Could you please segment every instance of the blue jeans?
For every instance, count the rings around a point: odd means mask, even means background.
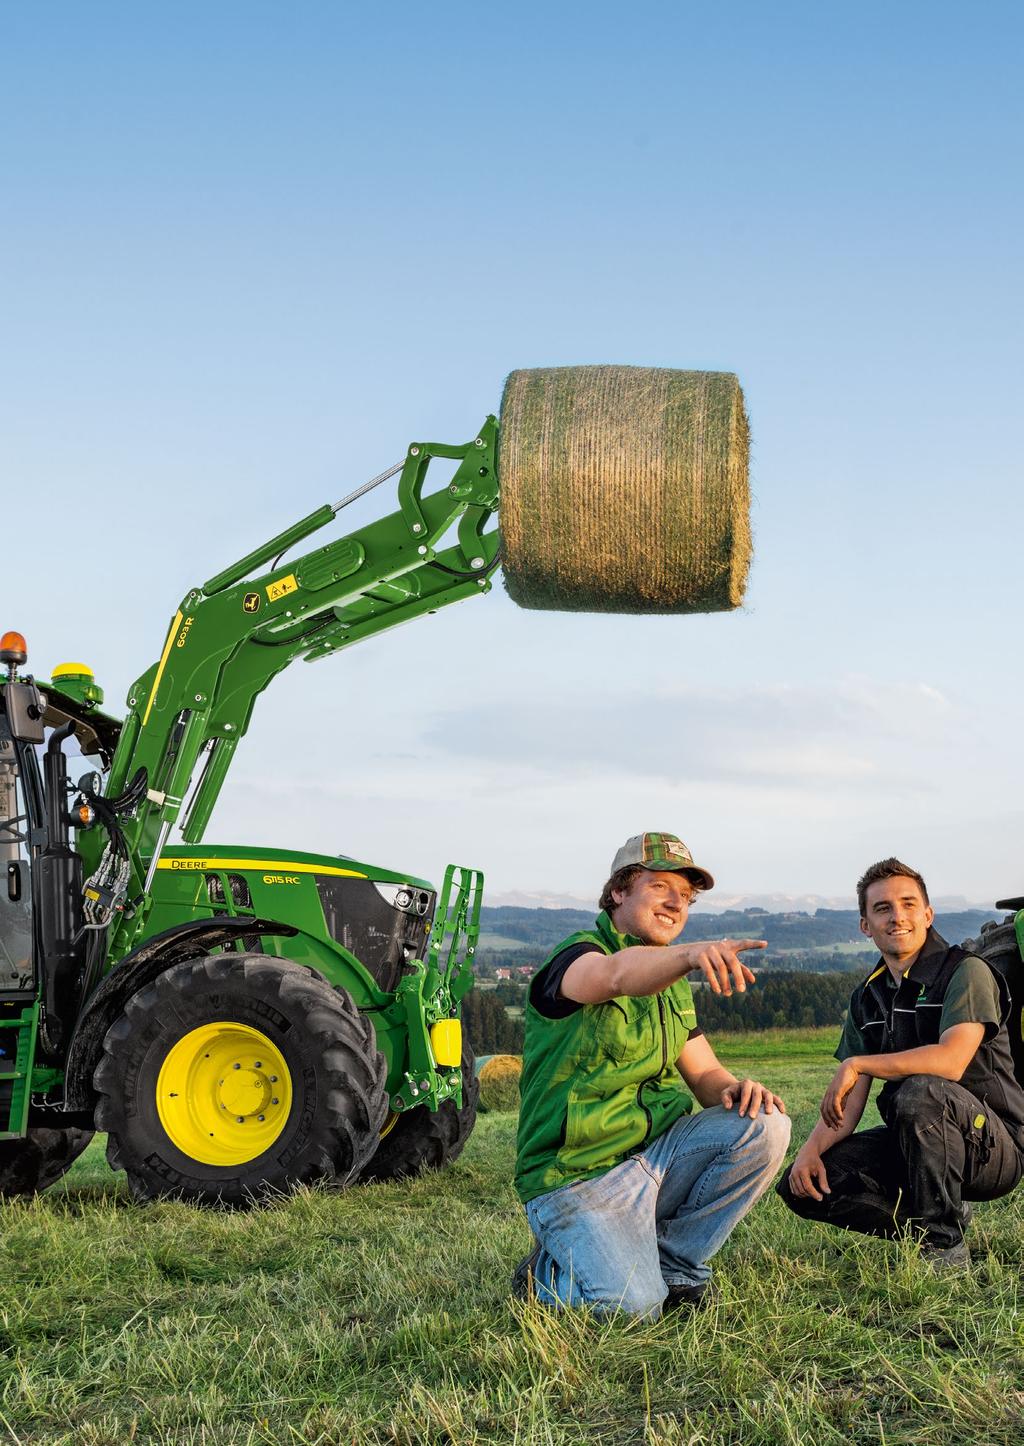
[[[538,1301],[555,1307],[588,1305],[657,1318],[670,1285],[698,1285],[710,1279],[708,1260],[719,1250],[738,1222],[767,1190],[782,1163],[790,1139],[790,1118],[778,1112],[741,1118],[736,1111],[717,1106],[680,1119],[646,1149],[596,1178],[569,1184],[528,1201],[525,1212],[541,1248],[532,1272]]]

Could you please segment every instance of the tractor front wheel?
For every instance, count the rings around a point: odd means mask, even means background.
[[[434,1112],[424,1105],[391,1116],[385,1126],[377,1150],[359,1178],[365,1182],[402,1179],[447,1166],[461,1153],[475,1124],[479,1094],[479,1082],[475,1076],[475,1055],[464,1039],[462,1054],[462,1106],[457,1108],[452,1100],[447,1100]]]
[[[94,1078],[99,1097],[97,1125],[108,1132],[108,1160],[113,1168],[126,1170],[136,1199],[170,1196],[200,1204],[243,1205],[263,1195],[322,1179],[341,1187],[358,1174],[374,1150],[387,1112],[386,1065],[370,1022],[359,1014],[350,996],[294,962],[226,952],[175,965],[133,997],[107,1033]]]

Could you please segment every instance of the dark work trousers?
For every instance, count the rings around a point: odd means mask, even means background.
[[[849,1135],[822,1155],[831,1193],[820,1200],[792,1195],[788,1170],[775,1188],[784,1201],[797,1216],[877,1236],[892,1237],[908,1229],[922,1236],[928,1245],[946,1249],[963,1239],[962,1201],[994,1199],[1009,1193],[1021,1178],[1024,1157],[1005,1126],[979,1099],[956,1083],[933,1076],[910,1076],[896,1091],[887,1108],[888,1124]]]

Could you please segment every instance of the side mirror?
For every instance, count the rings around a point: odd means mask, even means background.
[[[9,681],[3,685],[4,703],[10,733],[17,741],[34,744],[43,742],[45,737],[43,717],[45,702],[33,682]]]

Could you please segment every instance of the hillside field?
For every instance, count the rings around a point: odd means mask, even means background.
[[[977,1208],[972,1238],[976,1268],[968,1280],[935,1279],[923,1270],[912,1245],[877,1242],[808,1227],[788,1215],[772,1193],[758,1206],[719,1257],[720,1302],[706,1311],[649,1324],[552,1313],[508,1301],[509,1269],[530,1242],[511,1184],[515,1117],[482,1116],[462,1158],[444,1173],[413,1182],[299,1195],[243,1214],[210,1213],[175,1204],[133,1206],[97,1142],[49,1194],[0,1206],[0,1442],[98,1446],[126,1442],[205,1443],[216,1446],[326,1446],[331,1443],[467,1446],[471,1443],[643,1443],[647,1446],[806,1446],[944,1446],[952,1437],[970,1446],[1007,1446],[1024,1438],[1024,1192]],[[795,1116],[794,1146],[811,1127],[836,1031],[777,1031],[715,1040],[721,1055],[740,1073],[745,1066],[785,1095]]]

